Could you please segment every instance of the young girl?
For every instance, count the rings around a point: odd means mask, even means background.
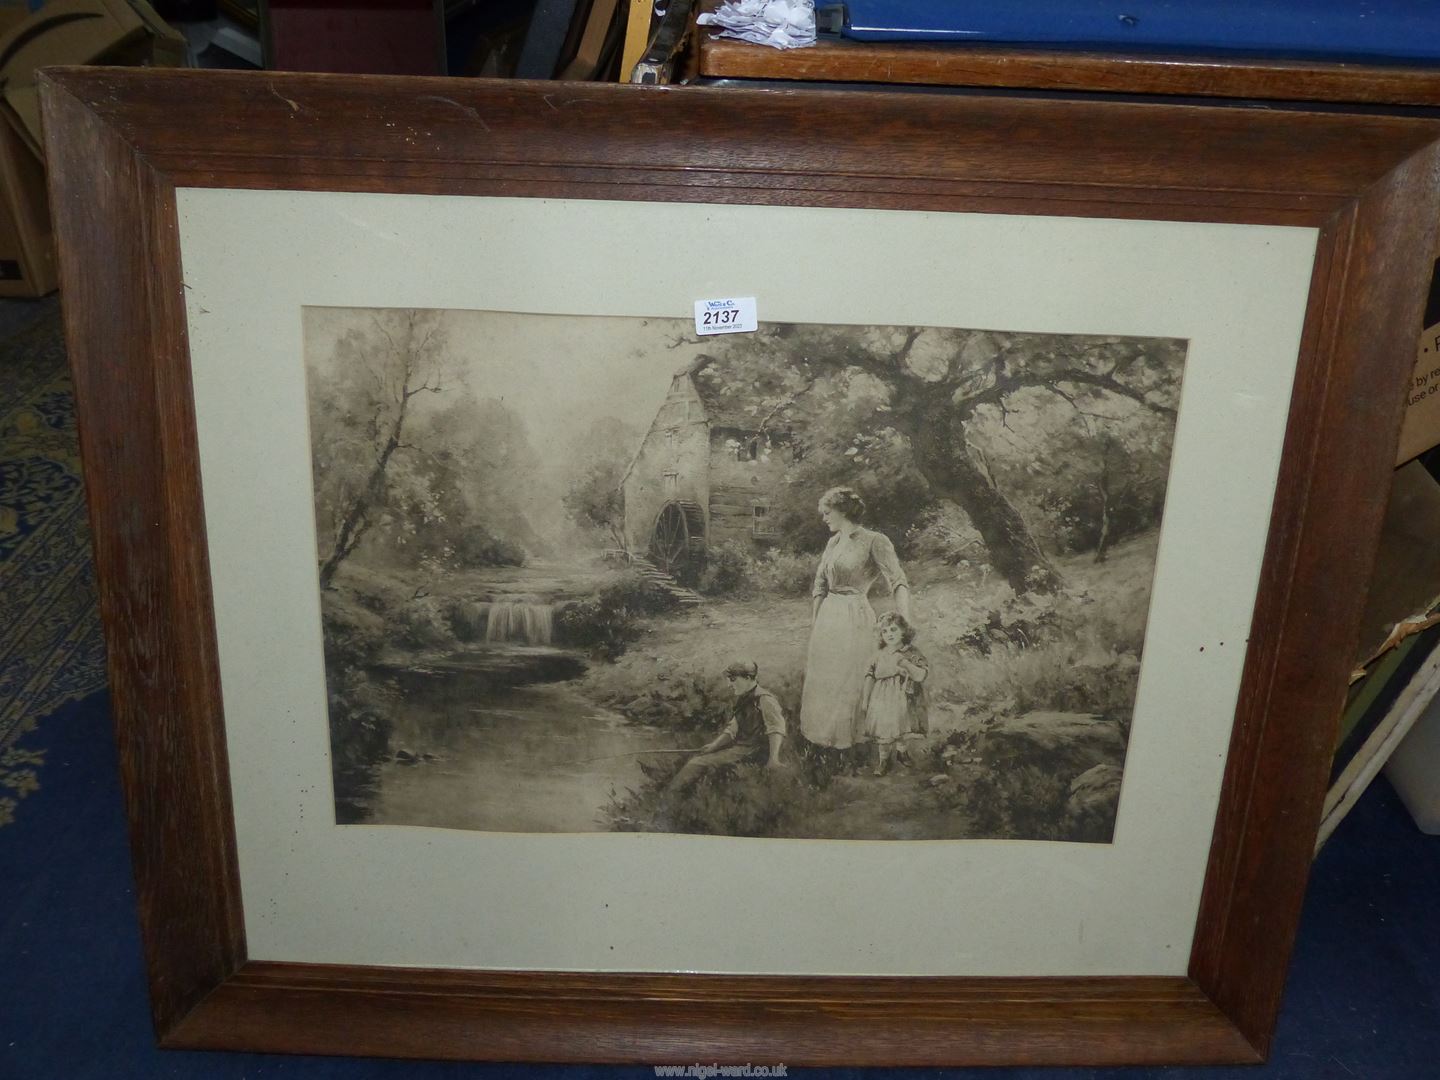
[[[875,740],[874,776],[884,775],[897,741],[912,733],[924,734],[928,729],[923,684],[928,674],[928,663],[923,655],[913,644],[916,630],[900,613],[892,612],[881,616],[876,625],[879,646],[865,676],[862,700],[862,736]]]

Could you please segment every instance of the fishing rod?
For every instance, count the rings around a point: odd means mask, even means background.
[[[702,748],[658,749],[643,750],[603,756],[561,763],[565,765],[578,765],[629,757],[634,757],[649,754],[692,754],[700,752]]]

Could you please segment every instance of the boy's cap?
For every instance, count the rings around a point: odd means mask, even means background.
[[[744,676],[750,678],[756,677],[758,671],[758,667],[753,661],[743,660],[737,660],[729,665],[725,670],[724,674],[728,676],[733,675]]]

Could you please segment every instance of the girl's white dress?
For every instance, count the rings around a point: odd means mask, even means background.
[[[892,741],[907,732],[908,708],[908,677],[899,670],[897,652],[883,648],[876,655],[869,668],[874,681],[867,712],[862,727],[863,736],[881,741]]]
[[[892,741],[905,735],[925,732],[923,684],[901,669],[902,660],[921,672],[921,679],[928,668],[924,657],[911,646],[897,650],[880,648],[867,670],[874,680],[868,708],[862,726],[862,736],[884,742]]]

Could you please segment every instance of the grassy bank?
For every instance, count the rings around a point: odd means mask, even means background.
[[[1103,565],[1081,558],[1058,561],[1066,586],[1054,596],[1017,598],[1005,584],[968,565],[952,566],[938,560],[909,564],[917,644],[930,660],[931,734],[910,746],[911,764],[874,778],[864,751],[848,756],[808,748],[798,737],[797,723],[812,610],[811,598],[786,589],[723,593],[688,609],[622,570],[590,575],[554,607],[555,644],[585,654],[590,666],[573,684],[581,693],[635,721],[682,734],[682,745],[699,745],[717,733],[728,718],[733,697],[722,672],[735,659],[757,663],[760,683],[777,695],[791,723],[784,771],[745,767],[706,780],[681,798],[664,795],[664,784],[679,758],[660,763],[639,790],[621,792],[607,810],[614,829],[770,836],[931,839],[982,836],[1104,840],[1109,824],[1083,830],[1073,824],[1071,775],[1050,758],[1005,763],[986,753],[987,741],[1008,720],[1045,712],[1103,718],[1128,735],[1154,556],[1153,537],[1118,546]],[[357,774],[388,749],[388,721],[399,691],[379,670],[437,660],[483,641],[488,597],[484,578],[453,574],[427,580],[360,565],[343,567],[324,604],[335,767]]]
[[[931,661],[932,730],[939,734],[970,728],[978,718],[1040,710],[1077,711],[1117,717],[1129,714],[1138,668],[1154,553],[1154,538],[1143,538],[1117,548],[1103,565],[1084,558],[1059,562],[1067,587],[1058,596],[1017,600],[1004,582],[936,562],[911,568],[913,614],[920,631],[917,643]],[[598,665],[580,681],[581,689],[593,699],[625,711],[646,712],[645,719],[694,729],[703,719],[685,713],[685,704],[722,705],[729,701],[722,674],[730,660],[748,657],[760,666],[760,682],[778,696],[792,718],[798,710],[812,609],[810,597],[714,598],[702,606],[650,620],[626,653],[611,664]],[[877,611],[889,605],[876,597]]]
[[[911,747],[912,765],[882,778],[869,777],[869,761],[810,754],[791,737],[792,769],[784,776],[742,768],[728,790],[719,782],[681,801],[662,796],[663,775],[611,808],[618,828],[656,828],[741,835],[956,837],[970,835],[1100,839],[1066,832],[1064,817],[1070,779],[1032,768],[1007,773],[986,767],[975,750],[988,726],[1003,718],[1048,711],[1101,716],[1127,733],[1138,675],[1156,539],[1152,535],[1118,546],[1103,565],[1088,557],[1058,561],[1066,586],[1056,596],[1016,598],[1007,585],[972,569],[935,562],[910,567],[917,643],[930,659],[931,734]],[[691,734],[697,743],[716,733],[727,719],[731,696],[722,673],[728,662],[742,657],[758,663],[760,683],[778,696],[795,730],[811,619],[810,598],[753,596],[712,598],[704,606],[648,620],[642,634],[615,663],[598,664],[578,682],[583,693],[635,720]],[[860,774],[846,775],[846,766],[858,763]]]

